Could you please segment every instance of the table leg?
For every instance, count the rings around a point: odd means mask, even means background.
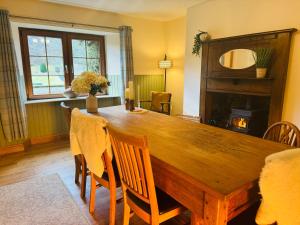
[[[192,213],[191,216],[191,225],[203,225],[203,221],[202,217],[196,214],[197,213]]]
[[[205,193],[204,215],[203,221],[203,225],[227,225],[227,221],[228,209],[227,204],[225,200],[221,200],[209,195],[210,194]]]

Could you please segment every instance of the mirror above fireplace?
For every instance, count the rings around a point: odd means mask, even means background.
[[[224,67],[230,69],[243,69],[248,68],[254,65],[255,65],[254,55],[256,54],[253,50],[247,49],[234,49],[224,53],[219,59],[219,63]]]

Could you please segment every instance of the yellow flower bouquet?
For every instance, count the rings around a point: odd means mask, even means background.
[[[94,96],[98,93],[96,92],[104,93],[104,92],[110,84],[110,83],[106,78],[105,76],[96,74],[95,72],[91,72],[87,71],[88,72],[84,72],[72,81],[71,86],[72,90],[77,93],[88,93]]]

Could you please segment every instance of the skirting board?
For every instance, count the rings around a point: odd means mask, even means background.
[[[0,156],[3,155],[19,152],[24,151],[25,149],[25,144],[21,143],[22,144],[16,144],[3,147],[0,148]]]
[[[58,135],[51,135],[38,137],[34,137],[30,138],[30,141],[31,145],[41,144],[46,143],[48,143],[61,140],[65,140],[69,139],[69,135],[67,134],[60,134]]]
[[[58,135],[51,135],[38,137],[34,137],[27,140],[23,143],[11,145],[3,147],[0,147],[0,156],[3,155],[20,152],[24,151],[29,147],[27,146],[33,145],[47,143],[53,142],[61,140],[65,140],[69,139],[69,135],[67,134],[60,134]]]

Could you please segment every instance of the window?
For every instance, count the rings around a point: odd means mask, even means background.
[[[58,97],[62,97],[62,94],[67,87],[71,85],[71,81],[77,76],[86,71],[92,71],[106,75],[105,54],[105,49],[104,36],[72,33],[55,31],[28,29],[20,28],[21,45],[22,49],[23,64],[26,83],[27,95],[28,99],[53,98]]]

